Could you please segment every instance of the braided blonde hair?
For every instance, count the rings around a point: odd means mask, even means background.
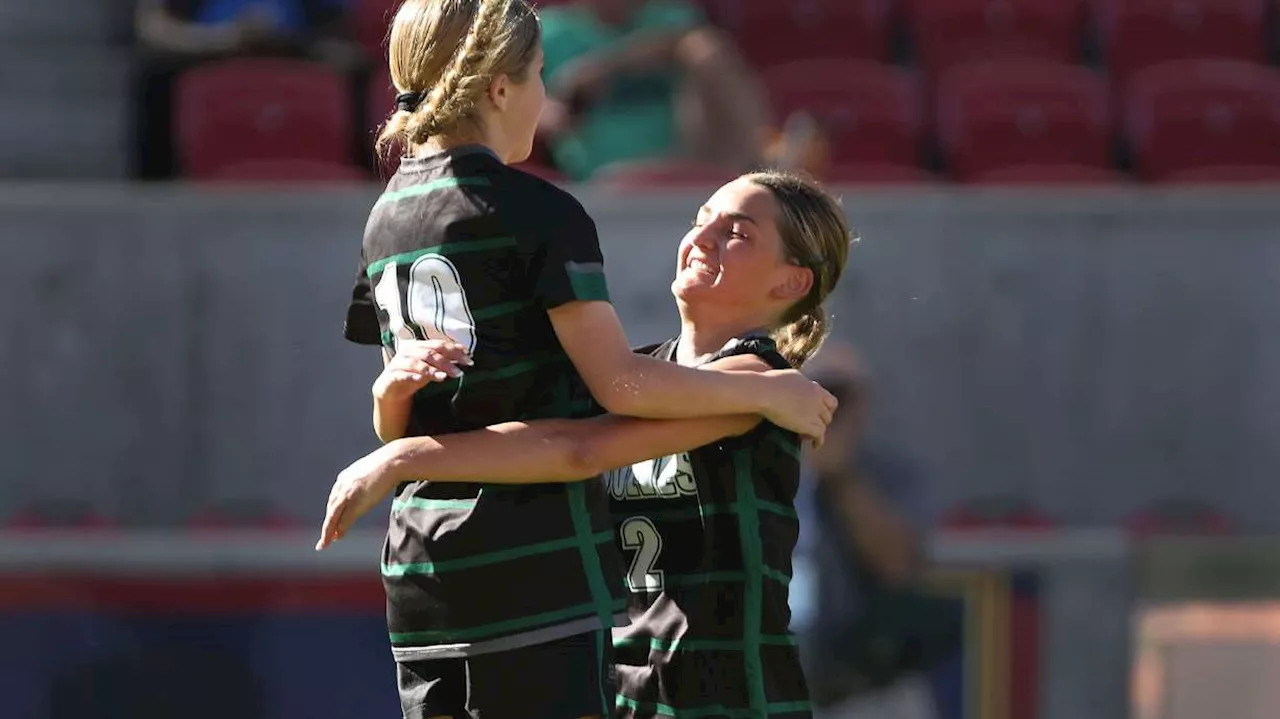
[[[387,120],[376,143],[380,153],[397,144],[408,152],[434,137],[455,134],[467,124],[475,125],[477,108],[494,78],[504,74],[522,83],[541,43],[540,22],[527,0],[406,0],[399,8],[389,34],[389,64],[392,82],[400,94],[413,93],[422,98],[416,107],[401,105]]]

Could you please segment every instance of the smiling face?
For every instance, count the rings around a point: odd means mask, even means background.
[[[676,298],[691,307],[718,306],[735,313],[780,315],[792,304],[805,296],[812,285],[813,271],[798,265],[787,255],[778,224],[779,208],[773,193],[768,189],[741,177],[722,187],[699,210],[690,231],[684,237],[679,248],[677,273],[671,289]]]

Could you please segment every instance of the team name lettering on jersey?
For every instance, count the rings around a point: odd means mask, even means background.
[[[611,497],[616,500],[671,499],[698,496],[697,487],[688,453],[676,455],[645,461],[610,471],[605,477]]]

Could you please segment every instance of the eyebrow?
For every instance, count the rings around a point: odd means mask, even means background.
[[[746,222],[759,227],[759,223],[752,217],[744,213],[736,212],[729,213],[725,213],[726,216],[734,220]],[[700,206],[698,214],[700,215],[711,212],[711,208],[705,205],[701,207]]]

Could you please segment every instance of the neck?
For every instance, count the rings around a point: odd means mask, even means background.
[[[461,147],[472,145],[481,145],[492,151],[503,163],[507,163],[506,157],[498,144],[484,137],[458,136],[436,136],[429,139],[422,147],[429,154],[435,154],[449,151]]]
[[[731,339],[755,331],[764,331],[769,325],[768,318],[740,315],[733,317],[716,316],[713,312],[698,312],[683,302],[679,302],[682,324],[682,328],[677,349],[677,362],[682,365],[691,366],[699,364],[722,349]]]

